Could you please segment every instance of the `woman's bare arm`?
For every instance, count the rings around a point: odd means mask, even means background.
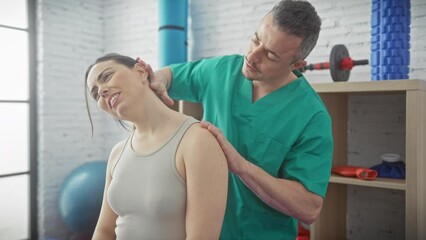
[[[226,159],[218,143],[212,134],[206,130],[201,128],[199,124],[195,124],[189,129],[182,142],[183,146],[183,155],[186,173],[187,195],[186,229],[187,235],[187,240],[198,239],[219,239],[226,207],[228,180],[228,171]]]
[[[100,214],[98,220],[92,239],[95,240],[115,240],[116,238],[115,234],[116,220],[118,216],[113,212],[107,200],[107,192],[109,188],[111,182],[112,176],[111,178],[112,169],[115,164],[120,153],[122,148],[123,148],[124,142],[119,142],[112,150],[108,162],[107,168],[105,185],[103,199]]]

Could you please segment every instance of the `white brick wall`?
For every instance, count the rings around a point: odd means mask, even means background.
[[[93,112],[96,136],[92,141],[89,122],[86,112],[83,91],[83,80],[85,71],[89,63],[103,52],[103,21],[102,17],[103,1],[91,1],[39,0],[37,10],[37,52],[38,92],[37,96],[38,106],[38,164],[39,182],[38,186],[39,212],[39,235],[41,240],[49,237],[64,238],[69,237],[69,233],[62,222],[57,207],[57,196],[63,180],[71,170],[87,161],[106,159],[110,147],[106,145],[102,137],[105,133],[99,131],[104,124],[99,113]]]
[[[426,43],[424,40],[426,37],[426,1],[422,0],[411,0],[411,39],[410,52],[411,56],[410,63],[410,78],[415,79],[426,79],[425,75],[426,71]]]
[[[189,40],[190,51],[189,53],[190,59],[196,60],[202,58],[220,55],[238,53],[243,54],[247,47],[250,39],[264,14],[272,8],[274,1],[221,1],[217,2],[215,1],[206,0],[202,1],[192,1],[190,8],[190,30],[192,34]]]
[[[314,63],[328,61],[332,47],[338,44],[344,44],[348,49],[350,56],[354,59],[358,60],[370,58],[370,34],[371,0],[341,1],[324,1],[316,0],[311,2],[316,8],[323,22],[322,29],[316,48],[312,51],[311,55],[307,58],[308,63]],[[370,77],[370,66],[357,66],[352,69],[349,81],[369,81]],[[332,82],[329,70],[322,70],[320,71],[312,71],[306,72],[306,75],[311,82]]]
[[[92,141],[84,103],[82,78],[87,67],[96,58],[105,53],[116,52],[134,57],[139,56],[151,64],[155,69],[158,65],[158,2],[142,0],[98,0],[92,1],[38,0],[37,14],[38,40],[38,128],[39,196],[39,227],[40,239],[51,237],[68,239],[70,234],[61,221],[57,208],[57,195],[63,180],[70,171],[87,161],[106,159],[112,146],[125,135],[109,117],[92,107],[96,135]],[[261,19],[277,1],[273,0],[192,0],[189,9],[189,60],[226,54],[244,53],[251,37]],[[370,59],[370,0],[334,1],[311,0],[323,21],[323,28],[317,46],[307,60],[310,63],[326,61],[333,45],[341,43],[346,44],[353,59]],[[348,192],[349,197],[348,208],[348,238],[353,239],[396,239],[403,234],[399,225],[403,215],[401,193],[392,191],[374,192],[364,188],[350,188]],[[382,151],[394,150],[403,152],[403,144],[397,136],[401,136],[401,126],[393,128],[395,121],[399,124],[403,113],[390,111],[384,114],[390,118],[379,135],[382,139],[374,146],[362,145],[362,133],[355,133],[356,129],[365,129],[371,134],[365,119],[370,117],[374,120],[380,120],[375,111],[386,111],[386,106],[392,99],[383,98],[379,104],[374,98],[362,97],[351,98],[349,156],[350,162],[362,159],[377,161],[377,154]],[[426,35],[426,3],[422,0],[412,0],[411,57],[410,78],[425,79],[426,67],[426,45],[423,40]],[[397,216],[398,220],[388,218],[385,214],[378,214],[383,218],[374,218],[367,224],[381,226],[379,230],[363,225],[371,212],[363,202],[369,194],[374,194],[373,206],[388,204],[381,211],[385,212],[391,209],[393,216]],[[370,81],[370,66],[357,66],[352,71],[349,81]],[[305,73],[311,82],[332,82],[331,78],[327,70]],[[386,229],[393,229],[392,238],[387,238]],[[387,141],[386,133],[395,137]],[[396,196],[394,201],[389,202],[390,196]]]
[[[110,0],[105,0],[104,7],[105,7],[104,16],[105,35],[104,40],[105,46],[104,53],[114,52],[130,56],[135,58],[139,56],[147,62],[152,64],[153,68],[157,68],[158,64],[158,59],[157,55],[158,49],[158,5],[157,1],[151,1],[129,0],[124,1]]]

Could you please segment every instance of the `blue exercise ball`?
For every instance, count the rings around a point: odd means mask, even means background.
[[[101,207],[105,182],[105,178],[107,162],[105,161],[95,161],[93,162],[85,163],[74,170],[66,177],[61,187],[59,195],[59,209],[62,219],[70,231],[81,237],[92,237],[98,219]]]

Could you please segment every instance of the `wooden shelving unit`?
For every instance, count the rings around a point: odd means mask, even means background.
[[[402,190],[405,194],[405,239],[426,239],[426,81],[420,80],[391,80],[387,81],[365,82],[347,82],[316,84],[311,85],[318,92],[326,105],[332,117],[333,125],[334,151],[333,156],[333,165],[342,165],[347,164],[348,120],[348,97],[352,94],[385,94],[390,91],[405,94],[406,102],[405,110],[406,116],[405,142],[406,180],[398,180],[379,178],[373,181],[366,181],[353,178],[348,178],[332,175],[320,218],[311,227],[311,239],[320,240],[346,239],[346,206],[347,196],[346,189],[347,185],[353,185],[384,189]]]

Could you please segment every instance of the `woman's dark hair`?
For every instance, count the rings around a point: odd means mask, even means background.
[[[133,59],[127,56],[125,56],[115,53],[109,53],[97,59],[96,59],[94,63],[90,65],[86,71],[85,76],[84,86],[85,92],[85,98],[86,108],[91,126],[92,136],[93,137],[94,130],[92,117],[91,116],[88,100],[88,92],[90,91],[87,86],[88,76],[90,72],[94,65],[104,62],[109,61],[113,61],[117,63],[125,66],[129,68],[130,69],[132,69],[136,63],[136,60]],[[129,127],[125,122],[121,120],[117,120],[120,125],[124,128],[128,130],[130,128]]]

